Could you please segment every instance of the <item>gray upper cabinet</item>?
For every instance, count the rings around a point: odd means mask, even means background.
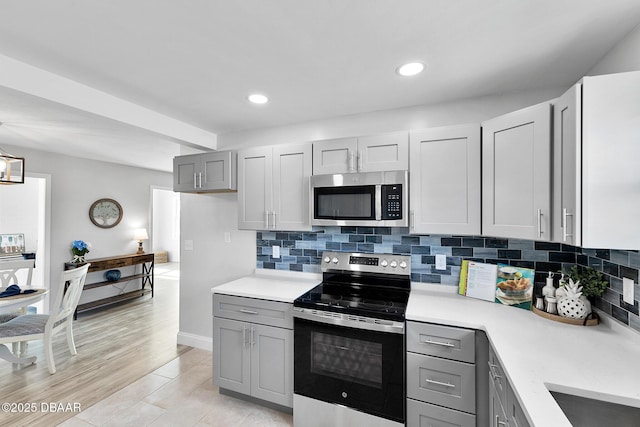
[[[582,218],[581,203],[581,180],[582,176],[581,165],[581,136],[582,128],[581,99],[582,95],[581,84],[575,85],[554,103],[553,178],[553,241],[577,246],[581,246],[581,222]]]
[[[410,168],[411,232],[429,234],[456,234],[479,235],[481,231],[481,161],[480,126],[476,124],[434,128],[410,132]]]
[[[238,152],[238,190],[239,196],[238,217],[238,228],[261,230],[275,229],[284,230],[307,230],[311,228],[309,220],[309,179],[312,167],[312,149],[310,144],[259,147]]]
[[[313,175],[381,171],[407,170],[409,155],[408,132],[396,132],[385,134],[352,138],[344,138],[313,142]]]
[[[174,182],[173,189],[177,192],[213,192],[236,191],[237,187],[236,169],[237,153],[230,151],[225,151],[181,156],[175,157],[173,161],[173,174]]]
[[[482,171],[482,234],[490,236],[549,241],[551,238],[551,104],[545,103],[520,110],[483,122]]]
[[[637,217],[640,210],[640,173],[638,173],[638,162],[640,158],[640,71],[589,77],[584,77],[582,84],[582,246],[592,248],[640,249],[640,222]]]

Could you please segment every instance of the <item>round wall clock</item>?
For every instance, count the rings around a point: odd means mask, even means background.
[[[92,204],[89,210],[89,216],[93,224],[101,228],[110,228],[116,226],[121,221],[123,214],[122,206],[116,201],[112,199],[104,198],[96,201]]]

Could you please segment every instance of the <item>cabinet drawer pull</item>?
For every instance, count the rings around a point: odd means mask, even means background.
[[[456,386],[454,384],[437,381],[429,379],[426,379],[425,381],[430,384],[452,388],[455,388]]]
[[[455,345],[448,342],[442,342],[430,340],[426,340],[422,342],[426,344],[427,344],[443,346],[444,347],[452,348],[456,346]]]
[[[254,315],[258,315],[259,313],[257,311],[245,309],[240,309],[239,311],[242,313]]]

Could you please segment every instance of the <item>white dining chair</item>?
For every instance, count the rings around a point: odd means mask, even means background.
[[[33,274],[33,270],[35,266],[35,259],[29,260],[22,260],[0,261],[0,287],[6,288],[14,284],[19,285],[21,289],[27,289],[31,288],[31,283]],[[0,313],[0,323],[6,322],[18,316],[26,313],[26,311],[17,310],[9,313]]]
[[[0,325],[0,344],[22,342],[33,340],[43,340],[45,356],[50,374],[54,374],[56,370],[53,355],[52,342],[54,333],[65,328],[67,341],[71,355],[77,355],[74,341],[72,325],[74,312],[78,304],[90,264],[89,263],[72,270],[63,271],[61,277],[55,302],[49,315],[39,314],[28,314],[20,316]]]

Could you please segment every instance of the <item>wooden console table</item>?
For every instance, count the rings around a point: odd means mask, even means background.
[[[77,318],[77,313],[122,301],[128,300],[142,296],[151,292],[151,298],[154,294],[154,253],[146,253],[144,254],[133,254],[101,258],[87,260],[91,265],[88,272],[104,271],[124,267],[131,266],[142,265],[142,272],[137,274],[134,269],[134,274],[128,276],[124,276],[115,281],[107,281],[107,280],[91,283],[85,283],[83,290],[91,289],[139,279],[141,280],[141,288],[113,296],[92,301],[78,305],[75,315]],[[65,263],[65,270],[73,269],[83,264],[69,263]],[[145,287],[148,283],[149,288]]]

